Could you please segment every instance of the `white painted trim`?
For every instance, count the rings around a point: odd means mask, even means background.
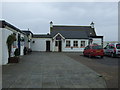
[[[34,39],[53,39],[51,38],[38,38],[40,37],[36,38],[32,37]]]
[[[53,38],[54,40],[56,36],[59,35],[64,39],[66,39],[59,33],[57,33]]]

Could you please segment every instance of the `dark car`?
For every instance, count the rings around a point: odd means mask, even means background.
[[[83,52],[83,55],[85,56],[94,57],[92,56],[96,57],[94,56],[100,56],[102,59],[104,55],[104,51],[101,45],[93,44],[91,45],[86,46]]]

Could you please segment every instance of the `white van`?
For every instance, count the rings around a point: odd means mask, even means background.
[[[104,49],[104,54],[107,55],[114,57],[120,56],[120,43],[113,43],[106,45],[106,47]]]

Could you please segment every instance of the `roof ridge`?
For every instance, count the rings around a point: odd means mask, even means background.
[[[64,27],[62,26],[68,27],[66,26],[73,27],[92,27],[90,26],[85,26],[73,25],[53,25],[53,27],[56,26],[61,26]]]

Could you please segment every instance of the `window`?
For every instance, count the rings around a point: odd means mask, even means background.
[[[110,45],[109,48],[110,49],[114,49],[114,45]]]
[[[55,41],[55,46],[58,46],[58,41]]]
[[[109,45],[108,45],[103,49],[109,49]]]
[[[66,47],[70,47],[70,41],[66,41]]]
[[[81,41],[81,47],[85,47],[85,41]]]
[[[98,45],[96,46],[92,46],[92,49],[103,49],[102,46]]]
[[[117,44],[116,47],[118,49],[120,49],[120,44]]]
[[[74,41],[73,44],[74,47],[78,47],[78,41]]]

